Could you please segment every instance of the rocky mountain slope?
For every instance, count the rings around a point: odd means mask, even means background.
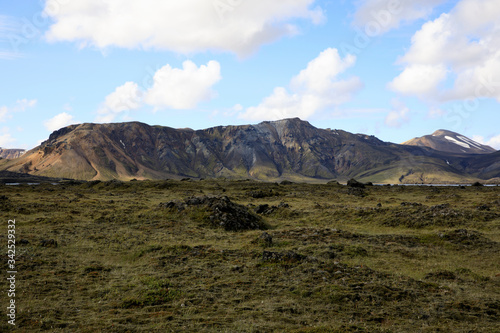
[[[364,181],[395,183],[418,183],[469,182],[477,180],[483,171],[464,161],[464,155],[440,152],[426,147],[398,145],[381,141],[373,136],[354,134],[339,130],[319,129],[300,119],[288,119],[280,121],[266,122],[255,125],[216,127],[198,131],[148,125],[136,122],[113,124],[85,124],[69,126],[52,133],[47,141],[14,161],[0,161],[0,170],[27,173],[40,176],[59,177],[87,180],[132,179],[157,179],[190,177],[194,178],[223,177],[239,179],[249,178],[274,181],[284,179],[304,181],[318,181],[330,179],[345,180],[354,177]],[[484,175],[496,177],[495,168]]]
[[[21,156],[25,153],[25,150],[21,149],[6,149],[0,148],[0,158],[3,159],[13,159],[17,158]]]
[[[496,150],[489,146],[483,145],[469,138],[455,132],[444,130],[439,130],[430,135],[424,136],[419,138],[415,138],[403,143],[403,145],[410,145],[424,147],[428,147],[440,151],[461,154],[490,154],[496,152]]]
[[[486,155],[476,155],[466,159],[460,160],[460,165],[461,169],[467,173],[472,175],[480,179],[489,180],[492,182],[499,184],[500,182],[500,150],[495,153]]]

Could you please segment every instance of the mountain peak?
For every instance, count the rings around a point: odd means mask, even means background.
[[[445,129],[438,129],[440,130],[436,130],[433,134],[432,132],[432,136],[439,136],[451,134],[459,134]]]
[[[489,146],[477,142],[461,134],[447,130],[441,129],[436,131],[431,135],[424,136],[419,138],[415,138],[403,143],[405,145],[419,146],[432,148],[432,149],[445,152],[463,154],[488,154],[496,152],[496,150]]]

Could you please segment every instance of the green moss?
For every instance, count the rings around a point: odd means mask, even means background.
[[[17,260],[19,273],[19,326],[23,331],[134,332],[180,331],[185,332],[450,332],[461,331],[494,332],[499,330],[498,320],[500,296],[497,255],[500,250],[499,188],[415,187],[368,187],[366,197],[350,196],[345,186],[298,183],[281,184],[211,179],[203,181],[144,181],[128,182],[106,181],[33,186],[0,186],[0,220],[16,218]],[[206,224],[209,213],[203,209],[178,210],[161,208],[160,203],[200,196],[205,195],[226,195],[233,202],[252,210],[260,205],[278,206],[282,202],[288,203],[263,217],[273,227],[265,232],[273,239],[265,245],[256,241],[262,237],[263,230],[250,230],[234,233]],[[457,216],[440,217],[441,212],[459,214],[460,227],[443,223]],[[273,196],[255,198],[248,194],[253,191],[272,192]],[[411,225],[410,220],[428,221],[425,225]],[[436,205],[436,216],[423,214]],[[57,241],[57,247],[42,246],[51,240]],[[489,205],[490,211],[477,209],[478,204]],[[6,322],[0,322],[0,331],[8,330]],[[275,260],[263,251],[278,253]]]

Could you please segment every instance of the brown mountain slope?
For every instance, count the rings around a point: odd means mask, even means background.
[[[383,142],[372,136],[353,134],[344,131],[319,129],[300,119],[287,119],[253,125],[216,127],[198,131],[148,125],[136,122],[115,124],[85,124],[69,126],[53,133],[48,140],[16,160],[0,162],[0,170],[29,173],[35,175],[89,180],[96,179],[160,179],[178,177],[205,178],[209,177],[246,178],[269,180],[289,179],[293,180],[332,179],[345,180],[352,177],[358,177],[365,181],[399,183],[467,182],[477,180],[464,171],[460,158],[423,147],[406,146]]]
[[[461,154],[490,154],[496,152],[496,150],[489,146],[483,145],[455,132],[444,130],[439,130],[430,135],[424,136],[419,138],[415,138],[403,143],[403,145],[409,145],[432,148],[432,149],[445,152]]]

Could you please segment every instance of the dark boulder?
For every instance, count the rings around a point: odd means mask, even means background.
[[[348,186],[352,188],[365,188],[365,184],[357,181],[358,180],[352,179],[351,179],[347,182],[347,186]]]

